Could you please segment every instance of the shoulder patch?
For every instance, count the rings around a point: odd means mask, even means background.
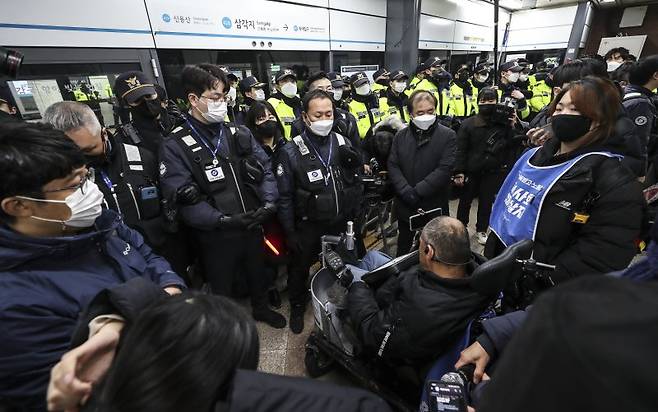
[[[642,126],[646,124],[647,122],[648,121],[646,116],[637,116],[634,121],[637,126]]]
[[[163,160],[162,162],[160,162],[159,171],[161,178],[162,176],[163,178],[167,171],[166,165],[165,164]]]
[[[184,129],[180,126],[177,127],[170,132],[170,134],[173,134],[178,132]]]
[[[186,135],[186,136],[181,137],[182,141],[188,146],[193,146],[197,144],[196,140],[190,135]]]

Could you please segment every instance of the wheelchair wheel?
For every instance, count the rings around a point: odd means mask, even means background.
[[[333,369],[334,365],[334,360],[322,352],[315,345],[307,345],[304,361],[306,371],[309,377],[316,378],[325,375]]]

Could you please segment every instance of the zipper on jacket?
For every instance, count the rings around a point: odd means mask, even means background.
[[[338,198],[337,190],[335,180],[335,175],[333,170],[333,166],[330,166],[330,170],[329,168],[331,178],[332,180],[332,184],[335,197],[336,212],[336,216],[339,216],[340,212]]]
[[[139,220],[141,220],[141,215],[138,203],[137,204],[136,198],[134,194],[133,189],[130,183],[126,183],[129,189],[129,191],[133,200],[137,214]]]
[[[236,186],[244,213],[246,213],[247,212],[240,187],[237,179],[235,173],[234,169],[231,162],[228,162]]]
[[[117,212],[121,215],[122,215],[122,211],[120,205],[118,201],[118,198],[115,191],[115,186],[117,185],[112,185],[111,192],[113,198],[115,202],[117,208]]]

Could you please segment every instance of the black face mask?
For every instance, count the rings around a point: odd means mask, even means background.
[[[273,137],[277,137],[279,130],[277,121],[273,120],[268,120],[263,123],[256,125],[256,131],[257,137],[261,139]]]
[[[551,119],[551,126],[555,137],[562,142],[572,142],[585,135],[590,129],[592,120],[582,115],[554,115]]]
[[[478,104],[479,112],[480,115],[487,118],[492,116],[495,111],[495,104]]]
[[[149,119],[154,119],[158,117],[161,113],[162,108],[159,100],[155,99],[156,100],[146,100],[141,103],[135,107],[131,107],[131,113],[135,116],[140,118]]]

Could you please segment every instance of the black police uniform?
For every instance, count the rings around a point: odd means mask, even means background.
[[[160,176],[163,192],[167,199],[177,199],[181,219],[191,230],[198,246],[204,270],[213,292],[222,295],[230,295],[235,274],[240,271],[247,277],[254,313],[265,305],[266,279],[262,277],[263,259],[262,253],[263,235],[261,226],[247,229],[248,222],[234,222],[246,213],[259,210],[266,204],[273,204],[278,196],[275,179],[271,171],[270,160],[246,128],[231,128],[223,123],[204,124],[190,116],[185,124],[176,130],[163,142],[160,153]]]
[[[104,206],[121,214],[124,221],[128,226],[140,232],[149,246],[157,253],[166,258],[178,274],[185,275],[188,261],[185,251],[181,246],[166,217],[167,204],[163,202],[159,187],[157,163],[154,155],[146,149],[122,142],[114,136],[108,135],[105,154],[91,158],[89,165],[93,170],[95,182],[104,195]]]
[[[232,108],[234,118],[231,120],[235,125],[240,126],[246,124],[246,116],[249,109],[251,105],[255,100],[251,98],[246,96],[245,92],[250,90],[255,87],[258,88],[264,88],[266,85],[253,76],[249,76],[239,81],[239,89],[243,96],[243,103],[236,107]],[[230,116],[230,110],[229,113]]]
[[[360,155],[342,135],[332,132],[327,136],[316,136],[306,127],[302,134],[294,137],[292,141],[284,146],[275,169],[280,195],[278,206],[278,213],[280,221],[283,226],[293,253],[293,257],[289,270],[288,282],[290,301],[293,312],[297,307],[302,314],[308,297],[308,290],[306,283],[310,267],[317,258],[320,248],[320,236],[327,234],[336,235],[345,230],[347,221],[357,216],[359,206],[362,201],[362,186],[356,171],[361,164]]]

